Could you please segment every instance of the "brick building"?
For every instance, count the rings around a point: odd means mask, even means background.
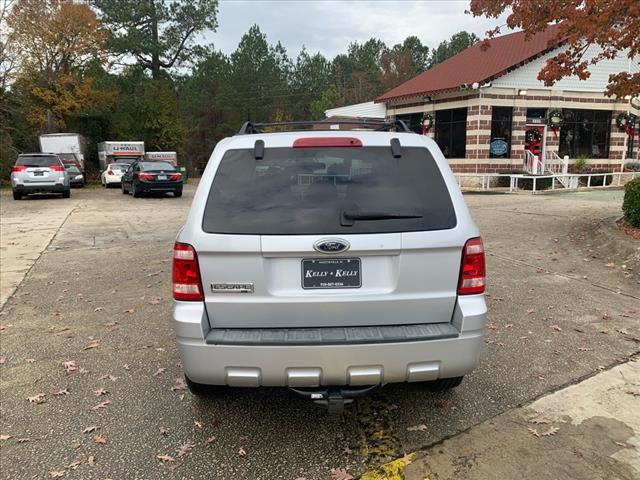
[[[522,31],[491,39],[488,47],[481,42],[378,97],[374,102],[385,104],[387,117],[405,120],[416,131],[420,131],[420,121],[428,113],[435,122],[428,134],[436,139],[455,172],[502,172],[532,169],[524,164],[527,149],[536,154],[541,161],[552,161],[568,155],[571,164],[578,158],[586,158],[590,167],[603,171],[620,171],[627,161],[638,161],[638,130],[640,122],[636,122],[634,141],[615,123],[621,112],[640,115],[640,101],[607,97],[604,93],[610,74],[626,71],[640,73],[640,62],[628,60],[624,52],[615,59],[602,61],[590,67],[591,77],[582,81],[575,77],[564,78],[551,87],[546,87],[536,76],[548,59],[562,49],[562,43],[555,40],[556,27],[550,28],[527,39]],[[554,129],[547,125],[549,112],[562,111],[563,121],[561,128]],[[526,141],[525,132],[531,129],[540,131],[541,139],[532,143]],[[591,45],[585,55],[585,59],[594,57],[600,49]]]

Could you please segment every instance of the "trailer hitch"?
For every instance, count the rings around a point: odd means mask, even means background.
[[[304,388],[306,389],[292,388],[288,389],[298,396],[310,399],[317,404],[325,407],[329,414],[342,414],[346,405],[352,404],[355,398],[366,396],[382,386],[379,384],[375,385],[358,388],[346,387]]]

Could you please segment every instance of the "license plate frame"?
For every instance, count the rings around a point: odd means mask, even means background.
[[[167,175],[158,175],[157,178],[157,180],[166,180],[168,179]]]
[[[303,258],[301,262],[301,285],[303,289],[308,290],[333,289],[348,289],[361,288],[362,284],[362,276],[361,259],[354,257],[345,258],[339,257],[332,258]],[[343,275],[354,271],[356,275]],[[336,276],[339,270],[343,276]],[[337,281],[336,278],[343,278]],[[312,275],[316,273],[320,275]]]

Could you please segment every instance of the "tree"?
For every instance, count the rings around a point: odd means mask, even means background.
[[[432,53],[429,63],[429,67],[432,67],[468,48],[480,40],[475,34],[464,31],[461,31],[454,34],[449,40],[442,41]]]
[[[411,36],[406,38],[402,44],[397,44],[390,50],[380,56],[381,82],[387,90],[393,88],[423,72],[428,67],[429,53],[429,47],[422,45],[421,41],[415,36]]]
[[[474,16],[486,16],[495,19],[506,10],[510,11],[505,24],[510,28],[522,28],[528,36],[544,30],[551,24],[559,24],[555,41],[562,41],[566,48],[549,59],[538,75],[538,79],[544,82],[546,86],[551,86],[563,77],[575,75],[582,80],[590,76],[589,68],[604,59],[615,58],[625,52],[629,59],[636,62],[640,52],[640,3],[636,0],[557,0],[545,3],[513,0],[471,0],[470,11]],[[609,75],[609,82],[606,92],[608,96],[623,97],[627,95],[636,96],[640,95],[640,73],[621,72]],[[592,58],[584,58],[590,45],[598,45],[602,51]],[[500,33],[500,28],[488,32],[490,37]]]
[[[17,0],[6,18],[7,26],[11,29],[10,37],[18,62],[13,77],[16,81],[11,87],[29,94],[21,97],[30,104],[24,106],[26,118],[33,124],[48,130],[64,127],[68,120],[94,104],[110,101],[113,93],[94,89],[94,79],[87,71],[104,60],[104,44],[107,34],[89,5],[58,0]]]
[[[94,5],[99,9],[102,22],[111,30],[111,37],[108,46],[116,54],[133,57],[139,67],[150,71],[154,79],[158,79],[163,71],[178,66],[191,56],[194,36],[204,30],[216,30],[218,0],[192,0],[188,1],[176,0],[147,0],[141,1],[119,0],[93,0]]]

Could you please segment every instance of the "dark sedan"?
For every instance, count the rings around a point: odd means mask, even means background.
[[[85,179],[84,175],[80,169],[76,166],[72,165],[64,165],[69,178],[70,187],[79,187],[81,188],[85,186]]]
[[[153,162],[145,161],[135,161],[129,168],[122,177],[121,184],[123,194],[131,193],[135,198],[147,193],[162,193],[171,192],[176,197],[182,196],[183,182],[182,176],[171,163],[157,161]]]

